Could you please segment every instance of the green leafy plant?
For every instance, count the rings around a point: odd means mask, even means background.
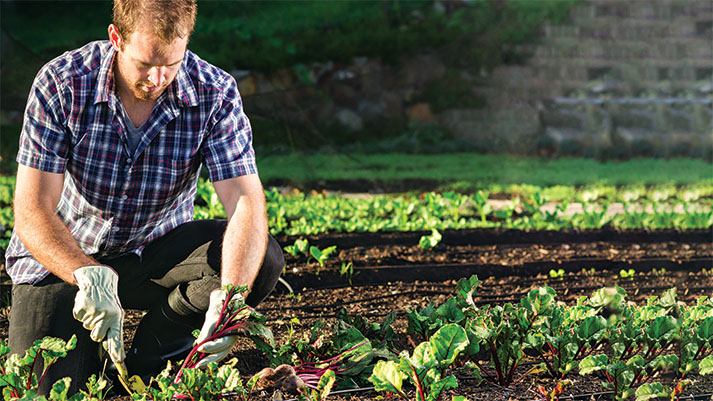
[[[561,269],[561,268],[557,270],[551,269],[549,271],[549,277],[553,279],[558,279],[560,280],[564,278],[565,273],[564,269]]]
[[[332,253],[336,252],[336,246],[331,246],[326,248],[322,250],[315,246],[310,246],[309,250],[311,257],[318,262],[321,267],[324,267],[326,261]]]
[[[479,191],[471,197],[475,205],[476,210],[476,214],[480,217],[481,222],[485,224],[489,215],[494,212],[492,206],[487,202],[489,194],[487,191]]]
[[[358,315],[351,315],[347,313],[346,309],[342,308],[337,314],[337,330],[345,330],[351,327],[356,329],[372,342],[372,346],[375,350],[379,350],[384,354],[389,353],[395,334],[394,328],[392,326],[396,318],[396,311],[393,311],[385,316],[381,322],[372,322],[364,316]]]
[[[623,279],[633,279],[636,273],[634,269],[630,269],[626,270],[627,269],[621,269],[619,273],[619,276]]]
[[[560,379],[565,377],[569,372],[577,366],[576,361],[596,350],[605,340],[607,324],[604,318],[596,315],[594,310],[583,304],[577,307],[567,308],[560,306],[554,306],[551,318],[546,319],[540,330],[531,334],[527,340],[529,346],[536,351],[543,361],[541,366],[552,377]]]
[[[671,389],[667,389],[659,382],[649,383],[645,383],[638,387],[635,392],[636,401],[646,401],[659,398],[668,398],[672,401],[678,401],[683,393],[684,388],[692,384],[692,380],[681,380]]]
[[[634,395],[636,388],[647,381],[657,373],[666,369],[672,368],[678,365],[678,358],[674,355],[660,355],[647,363],[641,355],[636,355],[626,361],[620,360],[610,362],[607,355],[595,355],[584,358],[579,364],[580,375],[586,375],[596,373],[602,380],[602,386],[613,391],[617,400],[624,400]]]
[[[321,377],[315,389],[311,389],[306,386],[302,389],[300,396],[297,400],[319,401],[326,400],[330,393],[335,382],[336,378],[334,371],[328,369]]]
[[[355,275],[359,274],[354,272],[354,266],[352,262],[342,262],[339,272],[340,276],[345,277],[348,279],[349,284],[352,284],[352,279]]]
[[[465,319],[465,315],[462,311],[455,297],[450,297],[444,304],[437,307],[432,302],[427,306],[419,311],[417,310],[407,310],[407,333],[419,335],[423,340],[427,340],[441,327],[447,323],[460,323]]]
[[[456,324],[448,324],[439,329],[429,340],[418,345],[410,356],[407,351],[402,352],[396,360],[378,361],[369,380],[373,383],[376,390],[391,392],[406,400],[410,400],[403,388],[403,381],[408,379],[416,388],[416,401],[436,401],[444,389],[457,387],[457,383],[453,374],[443,378],[445,371],[456,359],[468,344],[468,339],[464,329]]]
[[[527,375],[542,369],[536,366],[530,369],[518,379],[514,378],[516,370],[525,357],[525,349],[529,347],[528,340],[533,334],[539,332],[545,322],[552,313],[555,301],[555,291],[549,287],[542,287],[531,291],[523,298],[518,306],[507,302],[504,306],[497,305],[493,307],[487,306],[470,312],[465,325],[469,339],[482,345],[490,352],[490,359],[493,367],[490,371],[480,364],[476,357],[480,348],[471,346],[466,349],[466,353],[473,363],[477,365],[486,379],[506,388],[521,380]]]
[[[713,356],[708,356],[701,361],[699,365],[699,373],[703,376],[711,374],[713,374]]]
[[[419,242],[419,246],[424,250],[430,250],[434,248],[439,244],[442,239],[442,236],[438,230],[432,229],[430,235],[425,235],[420,238]]]
[[[22,357],[15,353],[6,358],[0,367],[0,385],[4,399],[20,398],[31,399],[38,397],[37,391],[43,381],[48,370],[58,359],[66,356],[68,352],[74,349],[77,341],[76,336],[72,336],[67,342],[58,338],[48,337],[35,341]],[[65,399],[71,379],[65,378],[54,384],[49,399],[56,400]],[[3,340],[0,344],[0,356],[5,356],[11,351]],[[34,372],[34,367],[43,362],[43,368],[39,379]]]
[[[284,250],[290,254],[294,257],[297,257],[300,253],[308,256],[309,246],[309,241],[306,239],[296,239],[292,245],[285,246]]]

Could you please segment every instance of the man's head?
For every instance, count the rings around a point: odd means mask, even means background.
[[[197,9],[195,0],[114,0],[113,24],[109,26],[109,38],[117,53],[115,73],[119,74],[119,83],[126,86],[137,99],[144,100],[156,99],[176,77],[186,50],[187,43],[194,27]]]

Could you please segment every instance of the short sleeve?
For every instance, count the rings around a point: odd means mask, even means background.
[[[229,76],[222,88],[221,99],[212,122],[210,131],[207,136],[202,148],[202,152],[211,182],[252,174],[258,174],[252,140],[252,133],[250,123],[244,112],[242,103],[235,80]]]
[[[64,100],[61,93],[61,89],[56,76],[50,67],[46,66],[40,70],[34,81],[30,91],[25,112],[23,125],[20,137],[18,153],[16,159],[18,163],[44,171],[58,173],[64,172],[68,160],[70,138],[67,132],[63,107]]]

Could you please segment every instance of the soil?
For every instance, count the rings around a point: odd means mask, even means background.
[[[713,296],[713,275],[707,272],[713,267],[713,234],[710,230],[692,231],[622,231],[616,230],[537,232],[502,230],[462,230],[443,232],[443,241],[435,248],[426,252],[418,246],[420,236],[429,233],[387,233],[331,234],[305,237],[321,249],[336,244],[337,252],[322,266],[302,255],[294,256],[287,254],[284,278],[294,292],[282,283],[257,309],[265,315],[278,343],[285,342],[290,326],[297,335],[304,335],[317,319],[326,319],[328,325],[334,324],[336,314],[341,308],[377,321],[393,310],[398,311],[395,327],[398,347],[410,350],[415,340],[406,336],[405,310],[425,307],[430,302],[440,304],[453,294],[458,279],[477,274],[482,283],[474,297],[478,304],[500,304],[519,301],[529,290],[545,285],[555,288],[559,301],[570,304],[604,286],[619,285],[627,291],[627,299],[638,304],[675,286],[680,301],[690,305],[703,296]],[[516,385],[506,388],[485,382],[479,386],[465,370],[454,369],[460,387],[443,395],[442,400],[450,400],[451,395],[465,395],[470,400],[537,400],[534,391],[539,384],[551,390],[557,383],[541,374],[528,375]],[[574,383],[566,388],[561,400],[602,400],[611,398],[594,376],[579,376],[575,373],[569,377]],[[238,358],[238,369],[246,378],[268,365],[264,357],[246,340],[238,343],[231,355]],[[687,387],[681,400],[710,400],[713,393],[713,377],[689,376],[695,383]],[[374,400],[386,394],[367,389],[351,393],[331,394],[328,399],[337,401]],[[129,344],[143,311],[127,311],[126,337]],[[273,400],[276,395],[271,391],[250,395],[250,400]],[[0,338],[7,335],[6,310],[0,317]],[[339,274],[342,263],[353,262],[353,274]],[[636,273],[630,280],[619,277],[620,269],[634,269]],[[560,279],[549,278],[550,269],[563,269],[567,273]],[[282,246],[293,244],[295,237],[277,237]],[[670,384],[672,376],[660,380]],[[295,397],[285,393],[284,399]],[[113,397],[117,400],[130,398]]]

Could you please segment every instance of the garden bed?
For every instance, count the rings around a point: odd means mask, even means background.
[[[432,250],[423,250],[419,245],[419,238],[426,233],[388,233],[338,234],[302,237],[320,249],[336,245],[336,251],[321,265],[305,255],[286,255],[287,263],[284,278],[294,292],[282,283],[259,307],[279,342],[284,342],[292,329],[296,336],[304,336],[317,319],[326,319],[329,328],[335,323],[337,314],[343,307],[350,315],[361,315],[377,322],[392,311],[397,311],[395,344],[410,351],[418,340],[406,334],[406,311],[425,308],[430,302],[440,305],[455,293],[457,280],[476,274],[482,282],[473,298],[476,305],[516,303],[530,291],[541,286],[550,286],[557,292],[557,300],[572,306],[578,297],[589,295],[601,287],[618,285],[627,291],[627,300],[640,304],[672,287],[677,287],[677,299],[689,305],[704,296],[713,296],[713,253],[712,234],[710,230],[690,231],[665,230],[655,231],[621,231],[615,230],[569,231],[461,230],[444,232],[442,241]],[[531,374],[515,385],[505,388],[486,382],[480,385],[465,371],[457,368],[452,371],[458,379],[458,387],[441,398],[450,401],[450,395],[465,395],[470,400],[537,400],[534,391],[539,384],[551,390],[557,383],[541,374]],[[600,400],[611,399],[594,376],[580,376],[575,371],[568,376],[574,383],[565,389],[562,400]],[[248,340],[239,342],[233,353],[239,360],[237,367],[244,378],[269,365],[266,358]],[[686,388],[682,400],[709,400],[713,391],[713,377],[691,375],[694,384]],[[331,394],[329,400],[373,400],[382,393],[363,388],[359,392]],[[143,312],[128,311],[126,324],[128,344]],[[250,400],[272,400],[272,391],[251,395]],[[0,335],[7,336],[7,320],[0,316]],[[279,240],[283,246],[292,245],[297,238],[281,236]],[[672,375],[657,379],[666,385],[673,381]],[[352,262],[351,270],[342,267]],[[629,277],[620,276],[623,268]]]

